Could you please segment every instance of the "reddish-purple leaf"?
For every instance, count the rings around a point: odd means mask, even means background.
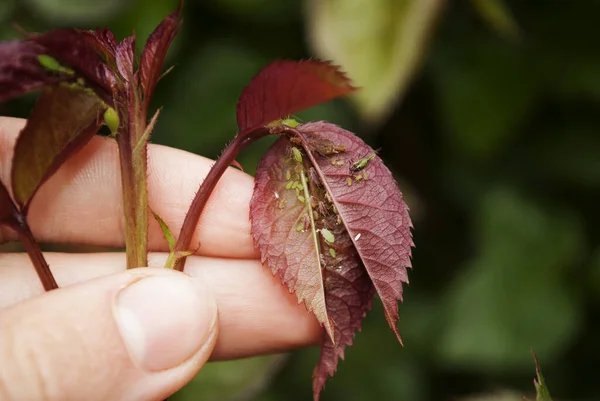
[[[90,45],[90,38],[88,34],[83,34],[79,31],[74,29],[61,29],[53,30],[49,32],[31,37],[31,40],[43,46],[46,53],[75,70],[78,74],[105,91],[110,94],[115,83],[115,78],[113,73],[103,61],[97,51],[98,47]]]
[[[270,126],[270,132],[284,134],[265,155],[258,166],[254,193],[251,203],[252,234],[263,260],[316,316],[321,324],[331,324],[335,342],[331,341],[331,327],[326,327],[328,334],[324,337],[320,360],[313,377],[314,396],[317,400],[327,378],[335,372],[339,358],[343,358],[345,347],[352,344],[353,337],[370,305],[373,295],[377,292],[383,303],[387,322],[400,341],[396,324],[398,317],[398,301],[402,299],[402,284],[408,282],[407,273],[413,244],[408,209],[392,175],[372,149],[352,133],[332,124],[318,122],[299,125],[296,129],[283,126]],[[321,305],[325,299],[325,313]]]
[[[322,340],[320,360],[313,373],[313,389],[314,399],[318,400],[327,378],[333,376],[336,371],[339,359],[344,359],[345,346],[352,346],[355,332],[360,329],[362,320],[371,306],[371,301],[375,293],[374,287],[357,254],[351,239],[345,231],[343,226],[339,224],[334,232],[336,243],[336,260],[332,259],[330,254],[323,255],[335,267],[323,269],[323,279],[325,283],[325,294],[327,309],[333,321],[335,336],[335,345],[324,332]]]
[[[321,272],[322,266],[319,249],[317,243],[319,239],[318,233],[311,228],[311,211],[308,204],[299,200],[305,193],[297,187],[307,175],[301,171],[302,166],[293,159],[285,156],[290,146],[288,141],[284,137],[275,143],[262,159],[257,170],[256,185],[251,204],[252,231],[256,245],[260,251],[263,262],[267,262],[274,274],[278,273],[283,283],[295,294],[300,302],[304,302],[308,310],[313,313],[332,339],[334,335],[332,325],[326,309],[324,287]]]
[[[4,184],[0,180],[0,224],[5,224],[13,226],[18,222],[18,213],[16,208]]]
[[[99,28],[94,31],[88,30],[75,30],[87,44],[99,55],[100,55],[109,66],[115,66],[117,42],[113,33],[108,28]]]
[[[18,137],[15,147],[12,169],[12,182],[14,199],[25,215],[32,198],[41,185],[53,174],[64,161],[75,153],[95,135],[100,127],[105,106],[91,90],[80,87],[75,84],[60,84],[55,86],[45,88],[37,102],[25,126]]]
[[[315,151],[329,141],[337,146],[345,148],[345,152],[335,155],[323,156],[317,151],[313,152],[320,178],[327,182],[334,203],[350,235],[382,301],[388,323],[400,342],[396,323],[398,316],[398,306],[397,301],[402,300],[402,283],[408,283],[407,267],[411,267],[410,255],[413,244],[411,233],[412,224],[408,212],[408,208],[392,174],[373,150],[354,134],[330,123],[316,122],[301,125],[297,130],[304,135],[304,139]],[[359,161],[367,159],[374,156],[361,171],[354,172],[350,171],[352,166]],[[340,160],[345,162],[344,166],[338,165]]]
[[[144,96],[144,102],[149,103],[156,85],[161,75],[161,72],[167,52],[172,42],[179,30],[182,22],[180,18],[182,4],[180,4],[179,9],[166,17],[149,36],[141,55],[138,77]]]
[[[37,89],[61,79],[59,75],[52,73],[41,66],[38,57],[44,53],[44,49],[40,46],[32,42],[24,41],[9,41],[5,42],[0,42],[0,103],[9,99]]]
[[[134,65],[135,43],[135,37],[133,34],[132,36],[125,38],[122,42],[117,45],[116,52],[116,62],[119,72],[121,76],[126,82],[130,82],[131,79],[133,79]]]
[[[276,120],[284,118],[292,114],[307,108],[347,94],[355,90],[350,81],[340,69],[329,62],[313,60],[293,61],[285,60],[278,60],[263,68],[259,73],[242,92],[237,105],[237,119],[239,132],[249,132]]]

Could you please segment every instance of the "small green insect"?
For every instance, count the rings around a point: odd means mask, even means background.
[[[332,258],[336,258],[336,252],[333,248],[329,248],[329,253]]]
[[[287,181],[288,179],[288,182],[291,178],[291,174],[290,170],[286,170],[286,174],[285,175]]]
[[[304,196],[300,195],[298,195],[297,199],[298,197],[298,199],[301,203],[305,203],[305,199]]]
[[[365,168],[371,160],[375,158],[376,153],[371,153],[371,154],[367,156],[362,158],[354,163],[350,168],[350,171],[355,172],[357,172]]]
[[[327,242],[331,244],[335,242],[335,238],[333,234],[331,231],[325,228],[324,228],[320,230],[321,234],[325,240]]]
[[[281,124],[288,127],[293,128],[295,128],[301,123],[293,118],[287,118],[281,120]]]
[[[115,109],[111,107],[108,107],[105,112],[104,115],[104,121],[108,128],[109,128],[112,136],[116,135],[118,129],[120,125],[120,121],[119,116]]]
[[[302,154],[298,148],[294,147],[291,148],[293,157],[296,162],[301,163],[302,161]]]
[[[72,75],[75,73],[70,69],[63,66],[54,58],[48,55],[39,55],[37,58],[41,66],[50,71],[54,72],[63,73],[68,75]]]

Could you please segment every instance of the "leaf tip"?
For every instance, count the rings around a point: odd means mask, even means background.
[[[251,132],[271,122],[284,118],[297,112],[345,95],[357,90],[345,72],[337,65],[330,61],[323,61],[315,59],[306,59],[298,61],[281,59],[274,61],[263,68],[259,72],[243,90],[237,103],[237,115],[239,132]]]

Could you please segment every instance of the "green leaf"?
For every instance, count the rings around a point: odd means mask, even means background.
[[[411,80],[418,69],[436,21],[444,2],[440,0],[362,0],[349,2],[338,0],[310,0],[306,14],[311,45],[321,58],[333,60],[337,64],[342,65],[355,84],[361,88],[352,97],[362,117],[371,122],[376,122],[387,117],[399,99],[404,95]]]
[[[519,35],[519,27],[510,11],[503,0],[471,0],[471,3],[482,19],[488,23],[492,29],[502,36],[508,39],[516,39]]]
[[[19,135],[15,146],[12,170],[12,180],[13,194],[16,202],[25,214],[33,197],[41,185],[71,156],[84,146],[99,130],[105,106],[92,91],[74,84],[61,84],[56,86],[45,88],[37,102],[24,128]]]
[[[556,356],[568,346],[581,327],[582,313],[577,299],[571,296],[571,290],[565,283],[564,276],[578,259],[582,251],[583,236],[581,224],[576,217],[563,209],[550,209],[510,190],[499,188],[488,192],[477,218],[478,226],[474,235],[480,242],[474,258],[451,285],[445,299],[447,320],[441,340],[441,356],[448,365],[469,365],[481,370],[525,366],[529,362],[526,350],[533,346],[549,358]]]
[[[536,372],[536,379],[534,379],[534,384],[536,391],[536,401],[552,401],[549,391],[547,387],[539,365],[539,362],[535,354],[532,349],[532,353],[535,364]]]
[[[174,268],[174,265],[177,260],[194,254],[196,252],[192,251],[175,252],[176,239],[175,238],[168,226],[160,216],[152,210],[150,208],[150,211],[155,219],[158,223],[168,244],[169,248],[169,255],[165,264],[164,268]]]
[[[172,253],[174,249],[176,241],[171,231],[168,226],[160,216],[152,210],[150,209],[151,212],[155,219],[158,223],[163,233],[163,235],[167,242],[169,247],[170,252]]]

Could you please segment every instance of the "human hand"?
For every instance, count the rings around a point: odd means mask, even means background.
[[[161,268],[143,268],[126,271],[124,253],[98,253],[78,254],[46,253],[47,259],[61,289],[45,293],[26,254],[0,254],[0,400],[162,400],[180,388],[194,376],[209,359],[228,359],[281,351],[316,343],[322,331],[316,321],[260,262],[252,244],[248,215],[254,180],[242,172],[230,168],[213,193],[197,228],[194,243],[202,242],[197,255],[189,257],[184,274]],[[29,218],[36,240],[44,242],[124,247],[120,174],[117,149],[113,140],[97,137],[65,164],[41,189],[32,202]],[[179,150],[150,144],[148,178],[149,206],[168,223],[174,233],[178,232],[194,193],[211,166],[212,161]],[[25,120],[0,118],[0,178],[9,186],[12,149]],[[149,232],[149,266],[160,267],[166,259],[167,245],[157,224],[152,219]],[[15,239],[15,234],[0,227],[0,243]]]

